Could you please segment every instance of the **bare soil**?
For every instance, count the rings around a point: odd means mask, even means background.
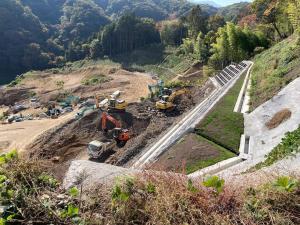
[[[269,130],[277,128],[278,126],[286,121],[291,118],[292,112],[288,109],[284,109],[278,112],[273,116],[271,120],[270,120],[265,124],[266,126]]]
[[[192,96],[182,96],[176,99],[175,104],[177,104],[176,110],[170,113],[162,112],[155,110],[155,101],[148,100],[138,103],[133,103],[129,105],[125,113],[114,113],[112,116],[121,121],[123,128],[128,128],[133,134],[133,138],[129,140],[125,147],[121,148],[116,147],[113,151],[102,157],[99,161],[121,166],[130,164],[131,160],[137,156],[143,148],[151,144],[165,131],[177,121],[181,119],[183,114],[192,108],[197,103],[203,100],[207,94],[211,92],[214,87],[209,81],[203,88],[195,87],[191,87]],[[46,159],[55,159],[59,167],[65,168],[71,160],[78,159],[88,159],[87,152],[87,146],[90,141],[97,140],[104,140],[111,139],[111,136],[105,136],[101,130],[100,121],[101,111],[95,111],[79,120],[72,120],[43,134],[38,138],[27,149],[29,158]]]
[[[101,95],[106,98],[116,90],[121,90],[121,97],[128,102],[138,102],[141,96],[146,97],[148,93],[148,89],[147,85],[155,82],[149,75],[142,73],[130,72],[109,66],[94,66],[92,67],[84,68],[73,71],[60,73],[35,71],[29,76],[22,80],[21,84],[13,88],[0,88],[0,114],[7,110],[7,106],[18,104],[28,104],[31,94],[35,92],[37,98],[41,100],[42,106],[47,105],[50,100],[55,100],[61,91],[58,89],[56,81],[64,81],[64,91],[84,99],[97,95]],[[21,152],[28,148],[28,146],[34,140],[48,130],[60,130],[57,127],[63,126],[75,117],[75,112],[54,120],[49,119],[26,121],[10,124],[0,124],[0,151],[7,151],[15,148]],[[89,78],[93,74],[101,74],[110,77],[109,82],[107,82],[93,86],[87,86],[82,84],[82,80]],[[46,110],[38,109],[29,108],[29,109],[22,111],[22,115],[38,115]],[[77,146],[81,147],[87,143],[81,144],[81,141],[77,141]],[[70,137],[64,141],[73,141]],[[54,145],[55,149],[58,146]],[[1,105],[7,105],[2,107]]]
[[[211,144],[207,142],[203,142],[199,141],[198,137],[195,133],[190,133],[184,137],[180,140],[179,140],[177,144],[173,146],[161,156],[157,162],[153,165],[153,169],[154,168],[165,171],[169,171],[181,173],[185,173],[186,165],[194,164],[196,161],[205,160],[218,157],[220,153],[216,147]]]

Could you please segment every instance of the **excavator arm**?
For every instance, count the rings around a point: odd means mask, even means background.
[[[117,120],[105,112],[103,112],[102,115],[101,119],[102,127],[103,130],[107,130],[107,121],[108,121],[112,122],[115,126],[117,128],[121,128],[121,123]]]
[[[184,88],[185,89],[181,89],[176,91],[171,94],[168,100],[170,102],[174,102],[174,100],[176,97],[181,95],[190,93],[190,91],[188,89]]]

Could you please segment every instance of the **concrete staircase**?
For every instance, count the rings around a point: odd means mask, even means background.
[[[244,61],[239,64],[234,63],[228,66],[221,71],[212,78],[211,79],[214,84],[218,87],[221,88],[229,82],[229,81],[237,76],[241,75],[241,74],[248,65],[247,65]]]

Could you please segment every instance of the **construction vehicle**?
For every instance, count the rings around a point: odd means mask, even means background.
[[[170,95],[163,95],[160,100],[156,102],[156,109],[166,111],[173,111],[175,109],[176,105],[174,103],[175,98],[178,96],[185,94],[189,94],[191,92],[187,89],[185,88],[183,89],[182,89],[175,91]]]
[[[149,96],[151,99],[155,97],[158,97],[163,95],[164,85],[164,81],[160,80],[155,84],[151,85],[148,85],[149,92],[150,92]]]
[[[105,133],[108,133],[107,121],[109,121],[114,124],[115,127],[112,130],[114,140],[117,142],[117,146],[120,147],[124,147],[129,139],[131,138],[131,134],[130,134],[129,130],[121,128],[121,123],[113,117],[107,113],[103,111],[101,119],[102,129]]]
[[[106,106],[109,111],[125,111],[128,105],[128,103],[126,101],[118,99],[110,98],[112,99],[104,99],[103,101],[99,102],[99,97],[97,96],[95,96],[95,107],[98,108],[104,108]]]
[[[113,150],[116,145],[116,142],[114,141],[110,141],[102,142],[95,140],[88,144],[88,154],[90,159],[98,159],[102,157],[106,152],[111,151]]]
[[[109,99],[108,104],[108,110],[111,111],[125,111],[128,105],[128,104],[125,100],[115,99],[111,98],[113,99]]]

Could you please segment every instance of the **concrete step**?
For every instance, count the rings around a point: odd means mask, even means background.
[[[234,71],[233,71],[229,66],[225,68],[232,73],[233,75],[234,73],[234,76],[240,73],[237,73]]]
[[[228,69],[226,68],[223,70],[232,77],[236,76],[237,75]]]
[[[220,77],[219,79],[216,75],[214,78],[216,81],[220,86],[224,86],[224,84],[220,79]]]
[[[231,66],[230,64],[229,69],[233,71],[234,73],[239,74],[240,70],[239,72],[232,64]]]
[[[233,78],[226,73],[222,71],[221,74],[227,78],[227,80],[231,80],[229,79]]]
[[[243,67],[244,68],[248,67],[247,66],[247,64],[243,62],[242,61],[239,65]]]
[[[228,83],[228,80],[224,78],[221,74],[217,74],[216,77],[218,77],[224,84]]]

